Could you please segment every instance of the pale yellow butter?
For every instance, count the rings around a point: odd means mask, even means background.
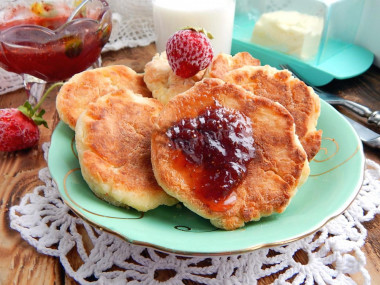
[[[274,11],[276,12],[265,13],[261,15],[254,28],[251,40],[253,43],[268,47],[285,53],[293,55],[305,60],[313,58],[317,54],[323,28],[323,19],[320,17],[304,14],[294,11]]]

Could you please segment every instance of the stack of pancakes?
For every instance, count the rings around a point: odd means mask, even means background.
[[[239,53],[234,56],[223,54],[216,56],[209,67],[188,79],[177,77],[170,68],[165,53],[156,55],[146,66],[144,74],[138,74],[128,67],[119,65],[95,69],[75,75],[62,87],[57,97],[57,108],[60,118],[74,130],[79,160],[83,177],[96,196],[118,206],[132,207],[140,211],[147,211],[162,205],[174,205],[179,201],[199,215],[210,220],[213,225],[222,229],[231,230],[241,227],[247,222],[260,219],[260,217],[283,212],[298,189],[306,180],[309,174],[309,162],[319,150],[322,132],[315,129],[320,111],[319,99],[312,89],[286,71],[260,65],[259,61],[246,53]],[[195,118],[207,109],[214,107],[217,101],[220,108],[238,111],[250,120],[252,127],[254,157],[249,161],[245,175],[233,189],[234,201],[232,206],[222,211],[215,211],[195,195],[187,174],[175,168],[176,152],[167,134],[169,128],[184,120]]]

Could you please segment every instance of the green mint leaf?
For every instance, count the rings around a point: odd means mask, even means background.
[[[73,36],[69,36],[63,39],[65,46],[65,55],[70,58],[74,58],[78,56],[79,56],[83,49],[83,42],[80,38]]]

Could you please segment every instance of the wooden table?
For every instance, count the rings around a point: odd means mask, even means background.
[[[78,284],[66,274],[58,259],[50,256],[40,254],[31,246],[21,238],[19,232],[11,229],[9,225],[9,207],[19,204],[21,197],[30,192],[37,186],[42,184],[38,177],[39,170],[47,166],[41,147],[44,142],[50,141],[51,134],[59,120],[55,107],[55,93],[53,92],[44,103],[44,107],[47,112],[44,116],[48,123],[49,129],[41,127],[41,138],[38,146],[31,149],[12,153],[0,153],[0,263],[0,284]],[[335,93],[345,98],[367,105],[374,109],[380,110],[380,69],[373,66],[364,74],[355,78],[340,81],[336,80],[324,87],[324,89]],[[380,284],[380,214],[371,221],[364,224],[369,233],[363,249],[367,258],[367,268],[372,278],[372,284]],[[103,65],[122,64],[129,66],[138,72],[142,72],[145,63],[149,61],[155,52],[155,46],[152,44],[148,46],[129,49],[129,48],[116,52],[110,52],[103,55]],[[0,108],[17,107],[25,101],[26,96],[23,90],[10,93],[0,96]],[[364,147],[366,157],[380,163],[380,152]],[[270,284],[273,280],[273,276],[260,280],[260,284]],[[356,275],[352,277],[360,284],[362,276]],[[305,257],[300,254],[297,258],[301,260]]]

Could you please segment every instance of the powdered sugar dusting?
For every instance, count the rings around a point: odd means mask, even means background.
[[[205,34],[191,30],[181,30],[173,35],[169,39],[166,47],[166,51],[169,63],[169,64],[176,75],[186,78],[193,76],[198,72],[208,67],[213,57],[213,51],[210,42]]]

